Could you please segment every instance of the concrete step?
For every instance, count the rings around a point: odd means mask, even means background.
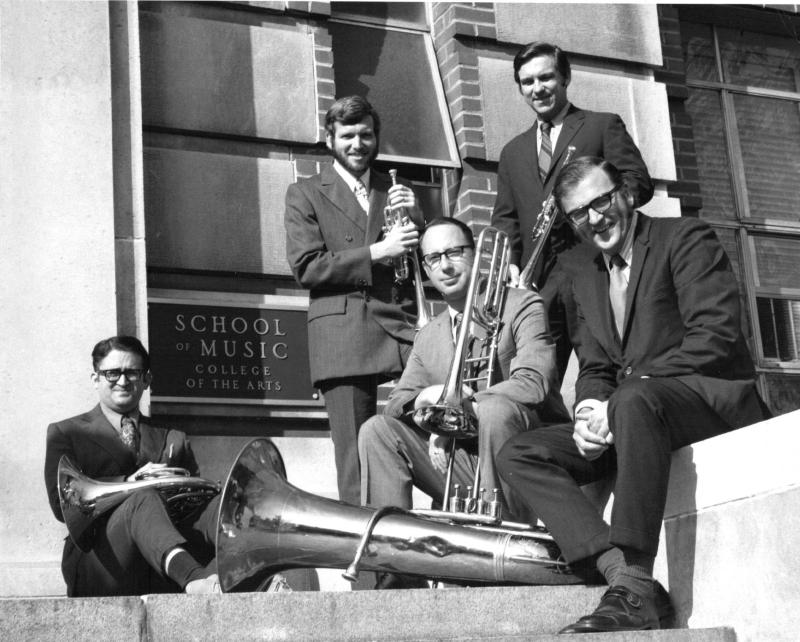
[[[19,641],[79,640],[89,642],[104,640],[162,642],[246,640],[333,641],[344,640],[441,641],[496,640],[556,640],[555,631],[593,609],[604,587],[483,587],[436,590],[249,593],[206,596],[164,595],[124,598],[29,598],[0,600],[0,639]],[[717,628],[588,635],[581,639],[607,639],[618,641],[649,640],[735,642],[737,638],[731,628]]]

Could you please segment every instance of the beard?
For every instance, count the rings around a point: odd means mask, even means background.
[[[356,161],[340,150],[335,149],[331,151],[335,159],[349,172],[357,176],[362,175],[371,165],[378,154],[378,146],[376,145],[368,156]]]

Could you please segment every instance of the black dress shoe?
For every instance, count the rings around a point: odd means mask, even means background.
[[[668,626],[673,614],[673,609],[666,591],[658,582],[654,582],[652,595],[643,597],[621,586],[615,586],[608,589],[603,596],[598,607],[592,614],[583,617],[558,632],[562,634],[660,629]]]

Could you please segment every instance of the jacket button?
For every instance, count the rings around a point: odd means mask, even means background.
[[[352,242],[353,241],[353,237],[349,234],[345,236],[345,240],[348,242]]]
[[[624,373],[626,376],[630,376],[632,372],[632,367],[629,366],[625,368]]]

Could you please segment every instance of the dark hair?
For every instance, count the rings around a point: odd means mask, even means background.
[[[110,337],[99,342],[95,345],[92,354],[93,369],[97,371],[100,362],[113,350],[117,350],[132,353],[141,357],[143,370],[149,371],[150,367],[150,357],[147,351],[138,338],[126,335],[119,335]]]
[[[475,240],[471,229],[464,223],[456,218],[448,217],[437,217],[428,222],[425,227],[420,236],[419,241],[420,246],[426,233],[432,228],[444,225],[451,225],[461,230],[469,246],[473,248],[475,247]]]
[[[514,76],[515,82],[519,85],[520,82],[519,73],[520,68],[526,63],[532,59],[541,56],[550,56],[554,58],[555,64],[557,70],[566,81],[571,78],[571,67],[566,53],[559,46],[544,42],[532,42],[522,47],[516,55],[513,62]]]
[[[570,162],[561,169],[553,189],[553,193],[560,206],[566,191],[575,186],[595,168],[599,168],[605,172],[609,179],[613,182],[614,186],[618,187],[623,184],[623,177],[619,170],[610,162],[602,158],[594,156],[582,156]]]
[[[371,104],[364,98],[358,95],[353,95],[338,99],[328,110],[325,117],[325,129],[327,134],[334,135],[334,123],[340,123],[350,125],[358,124],[367,117],[371,116],[373,120],[373,129],[376,139],[379,137],[380,129],[380,120],[377,112]]]

